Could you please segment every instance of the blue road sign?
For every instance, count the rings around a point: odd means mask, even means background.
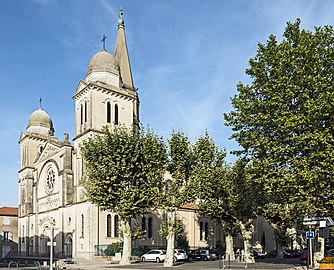
[[[307,231],[306,234],[306,238],[309,239],[314,239],[314,231]]]

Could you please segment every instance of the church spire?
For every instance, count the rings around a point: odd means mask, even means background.
[[[119,12],[118,29],[117,39],[116,42],[114,56],[117,61],[119,64],[121,77],[124,84],[129,86],[134,87],[133,82],[132,75],[129,58],[128,53],[127,45],[125,35],[124,27],[123,12],[121,8]]]

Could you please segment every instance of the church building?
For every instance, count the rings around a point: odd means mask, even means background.
[[[89,62],[85,78],[79,82],[78,86],[74,93],[73,98],[75,105],[75,136],[72,144],[69,139],[69,135],[65,133],[62,139],[55,137],[54,125],[50,116],[41,106],[30,115],[26,130],[22,132],[19,140],[20,150],[18,230],[18,253],[22,256],[48,256],[50,251],[50,243],[51,237],[55,243],[54,252],[55,257],[91,258],[103,251],[107,245],[122,240],[119,230],[119,219],[117,213],[104,211],[100,211],[98,207],[90,203],[85,196],[83,187],[84,171],[84,165],[80,151],[80,144],[105,126],[112,128],[116,125],[124,125],[129,128],[134,127],[139,127],[139,100],[137,90],[134,86],[126,41],[122,12],[120,12],[117,37],[113,54],[107,51],[104,45],[102,51],[96,53]],[[195,206],[185,206],[177,212],[185,227],[187,240],[190,248],[207,247],[216,247],[217,243],[222,243],[224,238],[222,227],[204,217],[199,217]],[[138,220],[139,227],[147,233],[145,239],[135,241],[135,245],[158,246],[166,246],[166,241],[158,234],[163,214],[157,212],[145,215]]]

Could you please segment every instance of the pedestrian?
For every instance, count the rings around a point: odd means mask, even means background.
[[[235,260],[238,261],[240,261],[240,249],[238,248],[236,252]]]
[[[243,248],[241,251],[241,257],[240,261],[242,261],[243,262],[245,258],[245,253]]]

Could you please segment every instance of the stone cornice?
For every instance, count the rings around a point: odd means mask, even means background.
[[[90,132],[97,133],[102,133],[102,131],[100,130],[90,128],[86,130],[81,133],[75,137],[73,138],[73,142],[74,141],[82,137],[83,136],[84,136]]]
[[[89,83],[81,89],[78,92],[78,89],[73,97],[74,101],[75,100],[79,98],[86,93],[91,90],[99,91],[114,95],[115,96],[126,98],[130,100],[138,99],[137,98],[137,93],[136,89],[132,88],[131,86],[123,85],[124,87],[120,88],[98,81],[96,82],[91,82]],[[79,86],[81,85],[83,84],[79,84]]]

